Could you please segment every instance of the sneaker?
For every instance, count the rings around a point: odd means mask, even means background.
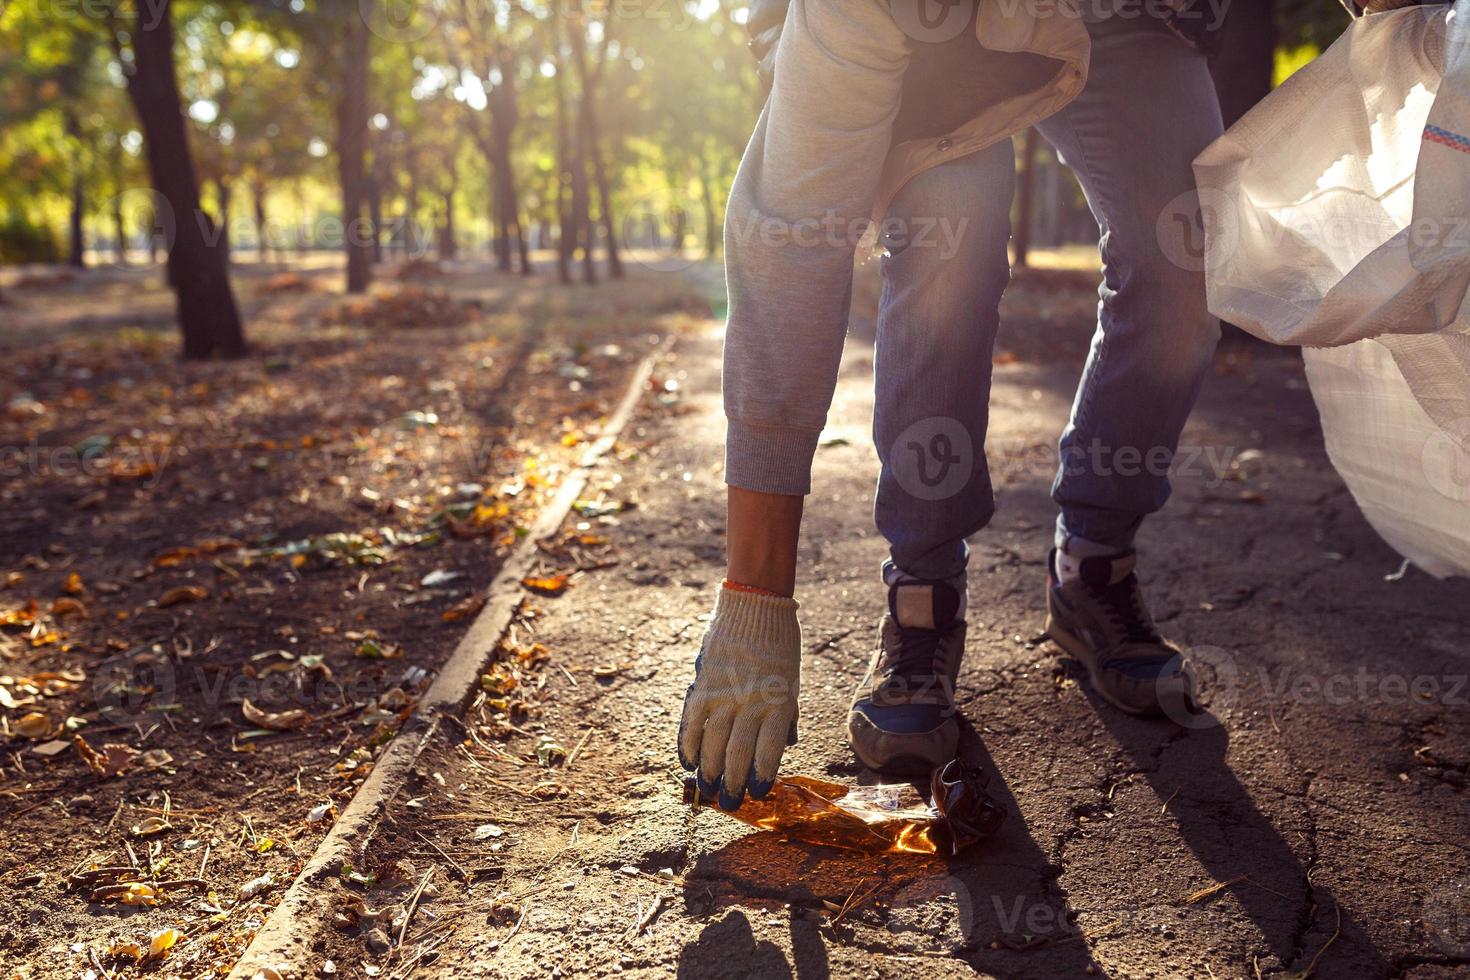
[[[1166,716],[1177,719],[1196,713],[1193,675],[1181,650],[1162,637],[1144,603],[1135,571],[1137,553],[1131,550],[1117,555],[1070,559],[1053,548],[1048,559],[1047,634],[1060,648],[1086,666],[1095,692],[1120,709],[1138,716]],[[1076,562],[1074,575],[1062,575],[1062,561]]]
[[[962,599],[953,583],[905,579],[889,588],[889,612],[882,620],[880,646],[854,696],[848,719],[849,740],[858,759],[870,769],[888,774],[926,776],[955,757],[960,736],[954,694],[967,628],[961,616]]]

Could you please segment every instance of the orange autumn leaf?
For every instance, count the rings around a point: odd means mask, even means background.
[[[190,559],[197,557],[199,553],[197,549],[185,546],[171,549],[156,556],[152,561],[152,565],[157,568],[168,567],[175,567]]]
[[[79,573],[73,572],[69,574],[62,587],[63,590],[66,594],[74,596],[83,594],[86,590]]]
[[[553,596],[559,595],[566,591],[570,582],[570,574],[560,573],[555,575],[545,576],[533,576],[524,578],[521,583],[524,587],[532,591]]]
[[[441,615],[442,622],[452,622],[474,616],[481,610],[487,601],[487,596],[480,594],[467,597],[444,611]]]
[[[158,607],[167,607],[187,602],[199,601],[208,597],[208,590],[198,586],[180,586],[165,592],[158,600]]]
[[[53,601],[51,608],[51,613],[59,618],[64,618],[68,616],[76,616],[82,618],[88,618],[88,612],[85,605],[78,599],[70,597],[61,597]]]
[[[37,604],[35,600],[31,600],[25,607],[17,609],[0,610],[0,626],[29,626],[35,623],[35,617],[37,609]]]

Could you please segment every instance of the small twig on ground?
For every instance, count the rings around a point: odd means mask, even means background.
[[[1320,959],[1329,947],[1339,938],[1341,929],[1341,914],[1340,903],[1334,900],[1335,918],[1335,925],[1334,932],[1314,956],[1304,971],[1289,980],[1305,980],[1313,974]]]
[[[1186,904],[1195,904],[1220,892],[1234,885],[1248,880],[1248,876],[1240,875],[1228,880],[1216,883],[1191,893],[1181,900]]]
[[[418,885],[407,906],[403,923],[400,927],[396,946],[402,946],[408,927],[411,922],[422,894],[437,868],[436,864],[431,866]]]
[[[415,831],[417,836],[441,855],[460,876],[462,880],[469,881],[470,877],[461,866],[450,857],[440,846],[420,832]]]
[[[631,931],[633,935],[641,935],[647,930],[662,911],[667,901],[667,895],[659,894],[655,899],[647,911],[638,917]]]
[[[563,767],[564,770],[570,767],[597,729],[594,727],[589,729],[568,755]]]
[[[1167,813],[1169,805],[1177,796],[1182,788],[1182,786],[1176,788],[1167,800],[1162,805],[1160,813],[1163,815]]]

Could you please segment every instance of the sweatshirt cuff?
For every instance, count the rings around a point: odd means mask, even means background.
[[[742,489],[769,494],[803,496],[811,491],[811,470],[821,430],[814,430],[754,424],[727,417],[727,431],[725,461],[725,483]]]

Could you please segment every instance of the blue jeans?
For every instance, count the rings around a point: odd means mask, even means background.
[[[1061,510],[1059,532],[1110,547],[1128,549],[1144,516],[1162,507],[1171,491],[1167,471],[1219,339],[1219,323],[1208,314],[1197,242],[1193,157],[1222,133],[1219,110],[1205,58],[1149,19],[1094,25],[1091,73],[1083,94],[1038,129],[1076,174],[1099,225],[1103,273],[1098,326],[1060,445],[1061,462],[1051,493]],[[1009,277],[1007,249],[1015,174],[1013,146],[1009,142],[922,173],[895,198],[883,227],[882,292],[876,347],[875,439],[882,465],[875,506],[876,523],[890,544],[893,565],[909,575],[930,580],[961,574],[968,558],[965,538],[987,525],[995,509],[984,449],[998,308]]]

